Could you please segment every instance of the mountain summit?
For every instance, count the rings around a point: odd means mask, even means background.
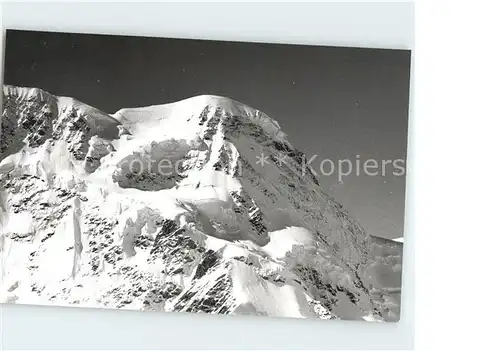
[[[323,190],[309,168],[304,154],[293,147],[277,122],[262,112],[228,98],[204,95],[169,104],[137,108],[124,108],[111,115],[73,99],[54,96],[40,89],[4,86],[0,136],[0,296],[2,302],[133,309],[139,310],[201,312],[228,314],[252,314],[284,317],[392,321],[399,320],[402,244],[370,236],[346,210]]]

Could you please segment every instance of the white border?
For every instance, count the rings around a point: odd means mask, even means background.
[[[413,346],[414,282],[413,238],[414,234],[412,191],[408,191],[407,199],[402,320],[398,323],[334,322],[246,317],[208,316],[177,313],[154,314],[141,312],[5,305],[1,306],[1,337],[4,349],[166,349],[239,349],[243,348],[288,349],[409,349]],[[372,3],[325,3],[319,4],[297,3],[292,4],[238,3],[211,4],[175,3],[161,4],[109,3],[37,4],[12,3],[3,5],[3,28],[172,37],[326,45],[397,48],[413,48],[413,7],[411,3]],[[411,167],[412,155],[410,143],[408,163],[409,189],[412,183]]]
[[[418,139],[414,144],[414,201],[418,209],[417,217],[418,229],[416,249],[417,253],[416,348],[422,350],[499,350],[500,308],[498,301],[500,285],[500,231],[498,221],[500,217],[500,136],[500,116],[498,104],[500,93],[500,52],[498,48],[500,28],[498,1],[434,1],[417,1],[415,80],[416,86],[415,106],[417,110],[412,129]]]

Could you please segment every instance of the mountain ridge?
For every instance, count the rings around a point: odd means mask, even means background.
[[[4,87],[4,101],[0,147],[1,206],[5,209],[2,221],[2,286],[7,302],[89,306],[146,310],[244,314],[335,319],[398,320],[402,246],[373,239],[337,202],[321,189],[317,180],[304,163],[305,155],[290,144],[277,122],[264,113],[229,98],[204,95],[168,104],[122,109],[111,115],[64,98],[66,109],[55,109],[43,94]],[[164,160],[179,167],[167,174],[160,168]],[[55,267],[51,257],[60,257],[63,263]],[[268,163],[257,164],[258,157],[263,157]],[[26,225],[19,228],[21,218]]]

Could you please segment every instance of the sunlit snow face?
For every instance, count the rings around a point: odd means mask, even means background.
[[[19,151],[1,160],[1,210],[2,298],[8,302],[137,309],[142,310],[248,314],[301,318],[393,320],[399,317],[398,282],[401,257],[400,244],[374,241],[341,206],[325,193],[311,173],[303,173],[301,153],[288,142],[276,122],[258,111],[234,101],[220,97],[202,96],[173,104],[122,110],[112,117],[69,99],[62,99],[66,109],[54,109],[50,120],[54,133],[34,147],[18,144]],[[117,131],[116,135],[102,134],[96,126],[105,124]],[[23,114],[8,115],[9,120],[17,123]]]

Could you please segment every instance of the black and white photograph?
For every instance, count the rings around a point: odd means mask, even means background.
[[[401,318],[405,201],[411,50],[244,42],[14,30],[8,30],[5,38],[2,110],[0,125],[0,303],[15,304],[297,318],[397,322]]]

